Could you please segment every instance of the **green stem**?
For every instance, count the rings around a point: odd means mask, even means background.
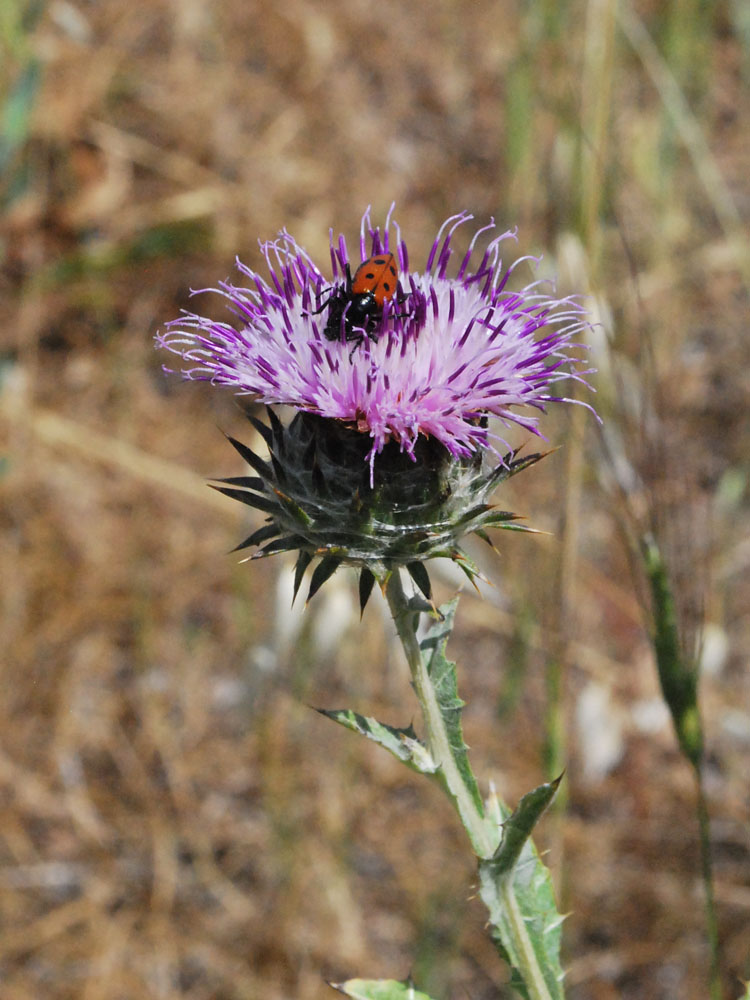
[[[444,782],[470,839],[475,853],[481,858],[490,858],[498,845],[499,837],[497,830],[490,830],[485,818],[478,809],[461,776],[452,753],[449,739],[434,687],[423,659],[416,634],[417,614],[409,608],[398,570],[390,575],[386,590],[386,595],[396,628],[407,658],[414,688],[422,710],[426,731],[426,743],[432,758],[439,767]]]
[[[530,1000],[552,1000],[551,996],[538,963],[537,957],[528,934],[527,928],[514,891],[511,877],[503,877],[500,887],[500,897],[505,907],[510,927],[515,938],[516,952],[516,965],[527,989]]]
[[[710,838],[710,821],[705,797],[702,770],[698,765],[695,770],[697,789],[697,812],[699,825],[702,869],[705,897],[706,924],[710,953],[710,992],[711,1000],[722,1000],[723,993],[721,988],[719,937],[714,895]]]
[[[499,826],[494,817],[488,820],[477,807],[463,780],[452,753],[450,742],[435,690],[420,649],[416,634],[417,613],[409,608],[398,570],[391,574],[386,587],[386,595],[396,628],[407,658],[414,688],[420,704],[425,726],[427,747],[440,772],[445,788],[452,800],[471,842],[475,854],[481,859],[491,858],[499,843]],[[514,892],[512,877],[499,879],[498,890],[503,903],[514,940],[517,970],[523,979],[529,1000],[552,1000]]]

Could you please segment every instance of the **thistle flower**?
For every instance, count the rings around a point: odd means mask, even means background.
[[[230,439],[258,475],[222,481],[221,491],[266,513],[268,522],[238,547],[262,546],[253,558],[298,549],[296,590],[313,556],[323,557],[311,580],[310,597],[343,561],[361,567],[360,594],[363,606],[376,578],[382,582],[397,565],[405,565],[426,596],[430,594],[424,561],[440,556],[454,559],[472,579],[479,572],[458,545],[460,536],[471,531],[488,540],[486,527],[517,527],[515,515],[495,509],[487,502],[497,483],[539,459],[539,454],[518,460],[491,428],[489,418],[539,434],[537,415],[549,402],[571,401],[553,392],[560,380],[586,375],[576,371],[575,338],[587,324],[586,311],[575,298],[554,298],[536,282],[517,292],[507,289],[509,277],[523,258],[503,269],[499,247],[513,232],[493,237],[476,263],[478,237],[494,228],[494,221],[476,232],[453,277],[448,275],[456,229],[472,217],[462,212],[442,225],[422,271],[411,271],[406,246],[390,212],[383,230],[372,225],[368,208],[361,222],[360,259],[392,254],[399,284],[387,294],[358,299],[359,273],[352,287],[350,258],[344,237],[330,238],[332,283],[286,230],[260,246],[271,280],[236,262],[250,287],[221,282],[215,291],[224,296],[238,321],[236,326],[188,312],[168,325],[156,342],[188,362],[183,377],[227,385],[268,405],[287,404],[299,412],[286,428],[269,407],[269,425],[250,417],[269,447],[269,461]]]

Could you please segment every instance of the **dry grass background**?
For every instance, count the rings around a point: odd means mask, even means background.
[[[354,238],[366,204],[380,217],[394,199],[413,263],[423,260],[439,222],[461,208],[520,229],[520,250],[546,254],[543,269],[595,294],[612,346],[596,350],[600,412],[648,488],[630,496],[631,509],[652,505],[669,526],[688,607],[697,592],[712,628],[702,692],[709,747],[709,791],[727,996],[750,974],[748,459],[750,453],[747,218],[750,213],[750,47],[743,3],[641,3],[638,20],[608,0],[533,4],[335,0],[51,1],[43,8],[11,0],[2,7],[3,199],[0,293],[2,492],[0,648],[0,997],[4,1000],[221,1000],[329,996],[323,977],[413,975],[438,997],[496,997],[503,971],[487,941],[458,827],[438,793],[307,708],[349,706],[404,725],[415,711],[404,667],[376,600],[360,626],[345,573],[289,625],[281,562],[244,566],[227,553],[248,529],[237,506],[206,489],[203,478],[242,471],[217,428],[252,438],[228,395],[163,377],[151,334],[187,303],[188,291],[232,274],[234,254],[258,264],[257,241],[285,226],[324,261],[330,225]],[[565,911],[570,998],[704,998],[707,970],[692,780],[660,705],[638,590],[626,552],[626,507],[603,485],[609,474],[592,421],[567,414],[547,417],[544,432],[563,449],[513,483],[502,504],[524,512],[551,537],[502,539],[499,556],[482,556],[496,587],[483,599],[464,595],[452,650],[461,665],[466,730],[480,777],[494,779],[510,802],[544,778],[547,749],[567,763],[567,805],[541,826]],[[550,696],[551,662],[563,664],[560,699]]]

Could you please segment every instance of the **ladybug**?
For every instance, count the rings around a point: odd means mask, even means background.
[[[341,340],[343,320],[344,338],[346,342],[356,341],[355,348],[366,335],[372,336],[372,328],[381,315],[385,302],[393,298],[398,284],[398,267],[393,253],[385,252],[372,256],[361,263],[352,278],[350,267],[346,265],[346,285],[334,291],[328,301],[328,315],[324,333],[328,340]]]

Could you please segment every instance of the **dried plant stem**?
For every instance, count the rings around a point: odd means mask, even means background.
[[[395,570],[389,578],[385,591],[391,613],[408,662],[413,684],[421,709],[425,726],[427,748],[434,762],[439,766],[441,778],[466,830],[475,853],[481,859],[491,858],[499,844],[499,825],[494,818],[485,817],[476,804],[457,766],[434,685],[420,648],[416,633],[417,613],[411,608],[404,592],[399,573]],[[523,979],[530,1000],[552,1000],[513,889],[513,876],[500,880],[498,888],[514,940],[517,970]]]
[[[734,253],[746,287],[750,287],[750,256],[747,251],[747,242],[743,222],[733,196],[706,138],[704,129],[693,113],[682,91],[642,21],[630,3],[622,2],[617,7],[618,24],[634,50],[639,56],[679,134],[692,161],[696,174],[701,182]]]

